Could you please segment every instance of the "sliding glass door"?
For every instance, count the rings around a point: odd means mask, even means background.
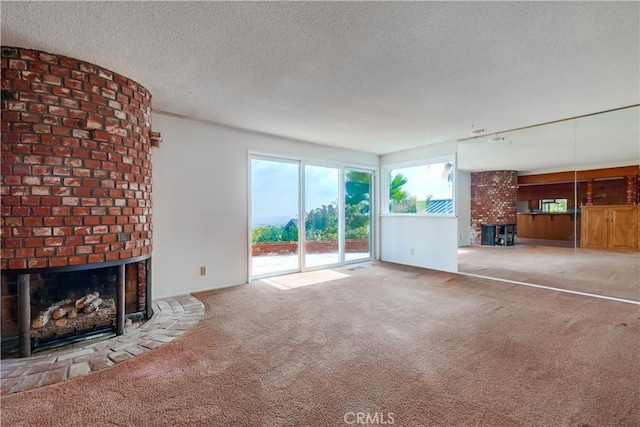
[[[305,267],[311,268],[320,266],[336,264],[341,262],[339,239],[341,232],[338,203],[340,189],[339,178],[341,172],[339,168],[311,165],[305,165],[304,195],[305,217]]]
[[[300,187],[299,183],[300,169],[300,162],[253,157],[251,163],[251,277],[258,277],[270,275],[277,273],[295,272],[300,270],[299,241],[298,223],[300,200]]]
[[[250,227],[251,246],[250,263],[250,275],[251,279],[331,266],[372,258],[372,209],[373,171],[332,165],[313,164],[301,161],[250,155],[251,198],[250,203],[251,220]]]
[[[372,191],[373,175],[371,171],[367,171],[351,169],[346,169],[344,174],[345,178],[344,217],[345,241],[345,262],[365,259],[369,259],[371,255],[372,200],[371,195]]]

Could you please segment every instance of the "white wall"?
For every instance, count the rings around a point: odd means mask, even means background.
[[[390,262],[452,272],[457,272],[457,218],[441,217],[394,216],[392,215],[381,217],[381,260]]]
[[[248,279],[248,151],[253,150],[303,158],[377,167],[379,161],[377,155],[301,142],[154,113],[152,130],[162,132],[163,144],[153,152],[153,299],[196,291],[246,283]],[[200,266],[207,266],[207,276],[200,276]]]
[[[382,215],[380,222],[381,260],[386,261],[452,272],[457,272],[458,217],[439,217]],[[456,140],[422,147],[415,149],[385,155],[380,158],[381,167],[391,164],[434,157],[456,153],[457,145]]]
[[[471,245],[471,203],[470,199],[471,195],[471,173],[467,171],[462,171],[458,170],[456,183],[457,197],[456,203],[458,220],[458,246]]]

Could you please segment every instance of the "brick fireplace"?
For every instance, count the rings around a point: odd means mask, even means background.
[[[482,234],[483,224],[495,226],[513,224],[517,224],[517,201],[518,179],[517,171],[502,170],[471,173],[471,244],[478,245],[482,243]]]
[[[160,135],[151,131],[151,95],[143,86],[128,78],[96,65],[63,56],[27,49],[2,46],[2,171],[1,261],[2,277],[2,344],[16,342],[21,354],[26,355],[57,336],[72,341],[74,335],[86,335],[95,330],[123,333],[125,316],[150,316],[150,262],[152,250],[152,173],[151,148],[159,145]],[[40,329],[31,327],[38,316],[57,303],[70,301],[74,304],[63,304],[61,326],[47,334],[44,330],[53,328],[52,317]],[[72,308],[81,298],[94,293],[99,294],[100,303],[92,313]],[[73,328],[81,317],[86,327]]]

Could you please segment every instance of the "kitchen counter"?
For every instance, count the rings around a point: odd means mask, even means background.
[[[517,213],[517,236],[523,238],[549,239],[552,240],[574,240],[576,236],[580,234],[580,211],[576,212],[560,212],[556,213],[542,212],[523,212]]]

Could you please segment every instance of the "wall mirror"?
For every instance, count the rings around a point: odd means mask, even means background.
[[[553,287],[635,301],[640,301],[640,181],[638,177],[640,161],[640,108],[636,106],[597,114],[460,141],[458,145],[458,170],[470,174],[471,207],[470,218],[471,240],[458,247],[458,270],[463,273]]]

